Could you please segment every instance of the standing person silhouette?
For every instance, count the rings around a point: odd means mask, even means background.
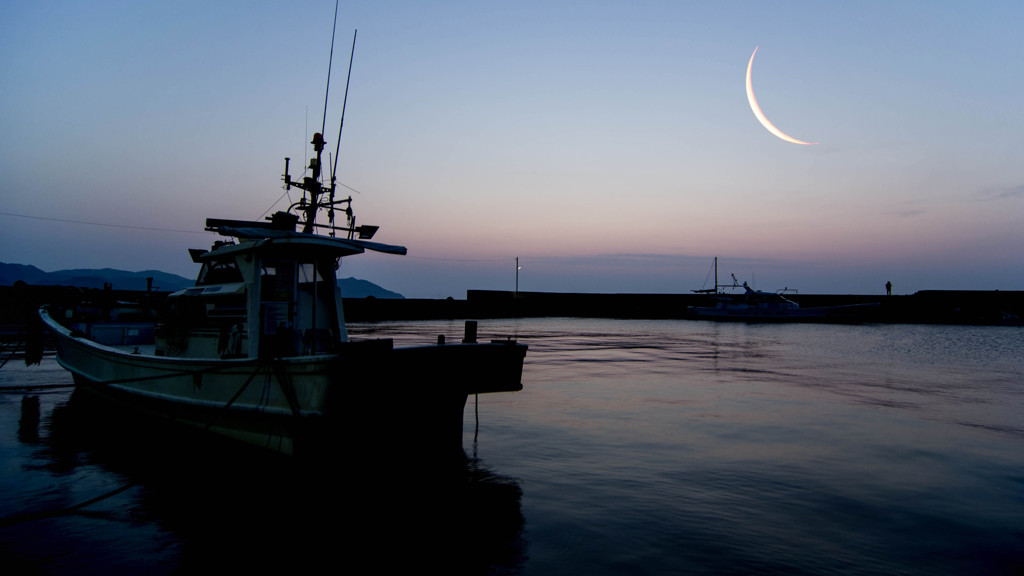
[[[891,281],[887,281],[885,285],[887,296],[891,296],[892,292],[892,285]]]

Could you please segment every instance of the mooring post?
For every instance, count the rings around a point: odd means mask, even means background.
[[[477,321],[470,320],[465,322],[465,331],[464,336],[463,343],[477,343]]]

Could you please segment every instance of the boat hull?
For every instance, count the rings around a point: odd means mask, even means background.
[[[138,354],[96,343],[54,321],[43,309],[40,316],[56,335],[57,361],[73,374],[78,388],[115,406],[175,423],[184,424],[287,455],[318,454],[346,447],[368,448],[382,444],[416,445],[417,449],[461,449],[463,412],[468,394],[520,390],[525,345],[512,342],[393,348],[390,339],[343,343],[336,354],[288,358],[244,359],[187,359]]]

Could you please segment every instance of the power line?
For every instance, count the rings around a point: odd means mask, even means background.
[[[85,221],[37,216],[4,212],[0,212],[0,215],[22,218],[56,222],[88,225],[118,228],[168,232],[202,234],[207,234],[208,232],[203,231],[172,229],[125,225]]]
[[[516,258],[481,259],[472,259],[450,258],[428,257],[414,256],[406,255],[405,258],[440,261],[461,262],[505,262],[514,261]]]
[[[180,233],[207,234],[210,232],[203,231],[172,229],[124,225],[56,218],[43,217],[5,212],[0,212],[0,215],[14,217],[47,221],[117,228]],[[454,258],[426,257],[420,256],[405,256],[407,258],[436,261],[461,262],[503,262],[514,261],[514,258],[476,259]]]

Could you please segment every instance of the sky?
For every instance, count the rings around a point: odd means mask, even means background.
[[[48,271],[71,268],[157,269],[193,278],[197,271],[186,249],[207,248],[219,237],[202,230],[206,217],[257,219],[299,198],[281,187],[285,156],[295,176],[309,157],[311,135],[325,126],[326,150],[335,151],[353,31],[358,30],[338,161],[338,176],[361,224],[380,225],[375,241],[408,246],[408,256],[371,253],[345,258],[338,276],[362,278],[414,298],[463,298],[467,289],[512,290],[522,291],[676,293],[706,287],[713,258],[718,257],[720,276],[735,275],[762,290],[794,289],[802,293],[882,293],[888,280],[897,294],[929,289],[1024,290],[1024,35],[1024,4],[1017,2],[686,2],[682,1],[340,2],[327,117],[324,109],[334,1],[109,2],[2,0],[0,27],[0,262],[34,265]],[[815,146],[794,145],[771,134],[756,119],[745,94],[747,63],[757,47],[751,81],[764,115],[784,133]]]

